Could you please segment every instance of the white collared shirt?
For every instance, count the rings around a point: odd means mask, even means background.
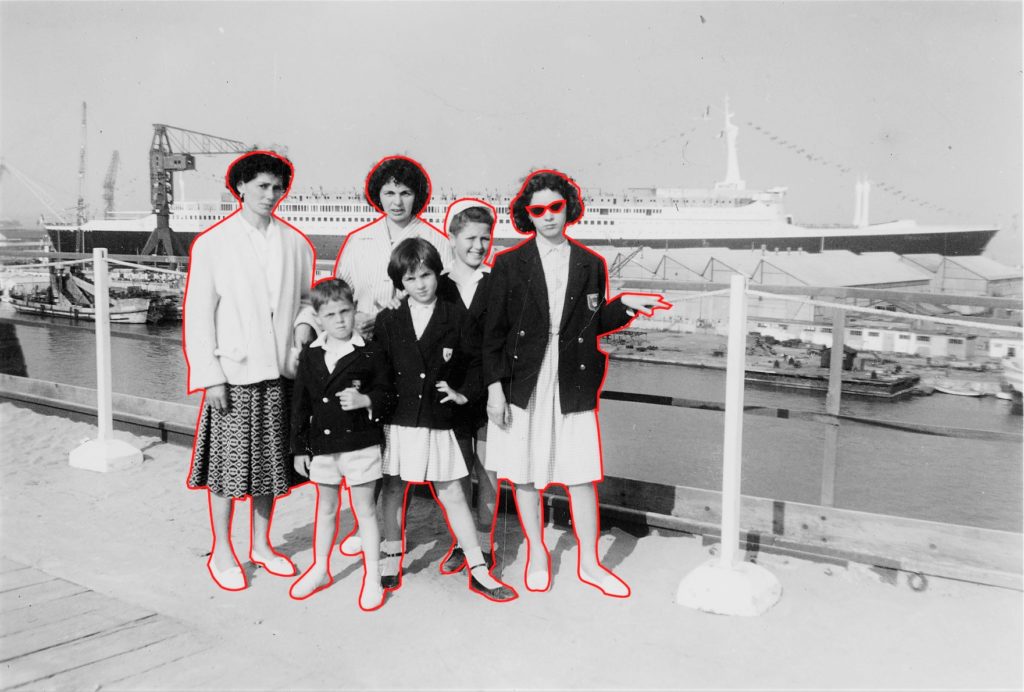
[[[554,334],[558,332],[564,305],[565,293],[567,286],[570,250],[570,242],[552,243],[538,234],[536,238],[548,295],[551,333]]]
[[[283,254],[281,230],[272,217],[265,231],[261,231],[248,222],[244,215],[238,214],[239,218],[253,249],[259,263],[266,275],[267,296],[271,307],[277,305],[279,299],[283,272],[282,262]]]
[[[324,360],[328,371],[333,372],[337,362],[354,351],[356,347],[361,347],[365,346],[365,342],[360,335],[354,332],[349,340],[341,341],[329,338],[325,331],[315,339],[310,345],[312,348],[318,346],[323,348],[324,352]]]
[[[429,322],[435,308],[437,302],[436,297],[430,304],[422,304],[410,298],[408,302],[413,324],[415,335],[418,341],[424,332]]]
[[[464,306],[468,309],[471,304],[478,286],[484,275],[483,268],[477,268],[474,272],[467,277],[458,277],[453,271],[443,272],[455,283]]]

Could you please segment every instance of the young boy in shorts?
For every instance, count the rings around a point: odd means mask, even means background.
[[[340,486],[344,483],[350,488],[350,503],[357,517],[359,534],[363,544],[364,576],[358,604],[364,610],[374,610],[383,604],[384,595],[379,576],[379,551],[380,533],[375,511],[374,488],[381,475],[382,417],[393,401],[393,385],[387,362],[379,347],[362,339],[354,330],[356,309],[351,288],[341,279],[329,279],[316,283],[309,296],[323,333],[302,351],[294,385],[292,413],[292,449],[296,471],[317,485],[317,502],[314,535],[314,563],[292,586],[290,594],[294,599],[304,599],[333,583],[328,564],[337,533]]]

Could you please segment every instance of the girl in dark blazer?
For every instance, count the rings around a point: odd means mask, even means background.
[[[480,352],[484,319],[488,303],[490,279],[490,267],[485,261],[489,253],[496,216],[493,206],[483,200],[472,198],[462,198],[449,205],[446,216],[445,228],[453,249],[454,258],[448,271],[441,275],[438,287],[438,297],[465,311],[467,342],[476,354]],[[487,421],[484,402],[482,396],[479,401],[471,402],[457,410],[454,431],[469,474],[462,479],[462,488],[467,499],[472,497],[471,476],[476,476],[479,499],[476,518],[481,546],[489,546],[495,508],[497,481],[496,475],[483,467],[477,454],[477,436]],[[442,572],[448,573],[457,572],[465,566],[464,552],[457,546],[443,564]]]
[[[483,340],[483,378],[488,390],[487,467],[515,485],[517,507],[528,545],[525,581],[529,591],[546,591],[550,585],[549,559],[542,533],[542,492],[551,482],[567,486],[575,533],[579,544],[578,577],[610,596],[628,597],[629,586],[599,563],[597,551],[599,528],[596,482],[603,478],[597,414],[599,391],[604,379],[607,357],[598,347],[598,337],[626,326],[638,313],[651,314],[654,309],[670,307],[660,295],[625,293],[607,300],[607,267],[602,257],[563,235],[566,227],[582,218],[583,206],[577,185],[558,171],[542,170],[529,175],[511,205],[512,222],[520,233],[534,232],[534,237],[497,255],[493,269]]]
[[[470,569],[470,589],[495,601],[516,599],[516,592],[494,579],[482,555],[470,510],[458,479],[467,474],[452,428],[456,409],[481,396],[479,357],[465,348],[463,331],[464,315],[453,305],[436,299],[437,284],[442,268],[440,255],[430,243],[418,237],[401,242],[393,252],[387,271],[397,289],[409,294],[396,309],[384,309],[377,317],[373,332],[388,360],[394,375],[397,403],[385,426],[383,513],[385,540],[382,545],[382,585],[388,590],[401,586],[401,559],[404,552],[404,510],[408,483],[431,483],[451,529],[465,553]]]

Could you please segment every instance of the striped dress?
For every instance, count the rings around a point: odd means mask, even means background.
[[[435,246],[441,256],[443,266],[447,270],[453,259],[453,253],[447,237],[440,231],[418,218],[414,218],[403,230],[392,225],[389,229],[388,220],[385,216],[362,229],[351,233],[339,253],[335,275],[350,285],[354,292],[357,311],[374,316],[389,304],[395,295],[395,287],[387,273],[387,267],[393,248],[407,238],[421,237]]]

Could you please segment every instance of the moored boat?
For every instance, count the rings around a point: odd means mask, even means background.
[[[949,380],[940,380],[933,383],[934,391],[952,395],[971,397],[981,397],[987,394],[981,387],[974,383]]]
[[[84,277],[67,269],[51,272],[49,285],[30,289],[19,286],[12,287],[9,292],[10,303],[18,313],[42,315],[94,321],[96,317],[95,297],[92,284]],[[109,318],[112,323],[146,324],[150,306],[150,298],[111,298],[109,302]]]

